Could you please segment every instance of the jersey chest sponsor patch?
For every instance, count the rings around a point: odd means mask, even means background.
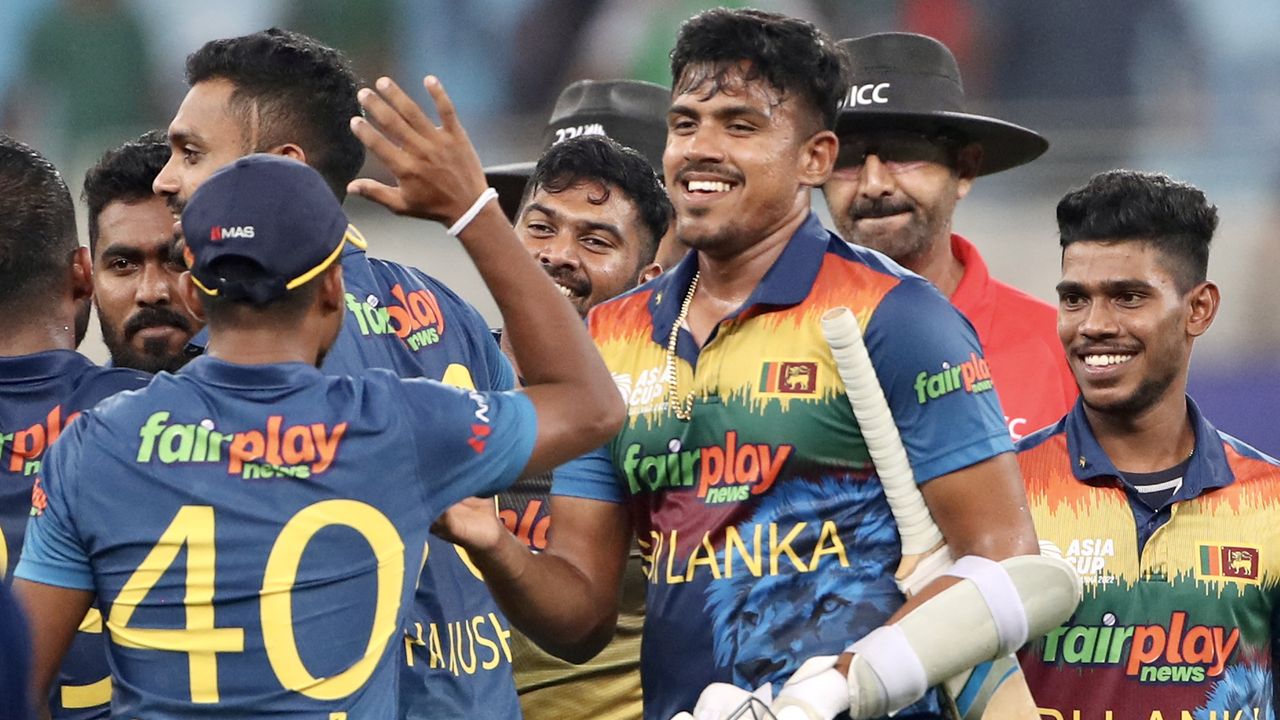
[[[372,293],[362,300],[348,292],[344,298],[349,315],[354,319],[362,336],[377,336],[392,335],[398,337],[410,350],[415,351],[440,343],[445,331],[445,317],[435,296],[431,291],[424,288],[407,290],[399,282],[391,287],[391,300],[385,303]]]

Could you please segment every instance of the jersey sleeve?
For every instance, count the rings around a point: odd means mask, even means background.
[[[623,503],[625,499],[616,475],[612,458],[607,445],[559,466],[554,472],[551,494],[595,500],[619,504]]]
[[[501,350],[499,344],[496,340],[482,344],[489,373],[490,389],[499,391],[516,389],[516,375],[510,361]]]
[[[934,287],[915,277],[905,279],[889,292],[876,308],[864,332],[865,342],[919,484],[1013,450],[984,354],[972,326]]]
[[[445,507],[468,497],[492,495],[510,486],[525,468],[531,455],[537,434],[536,414],[532,403],[524,393],[516,391],[479,391],[456,388],[432,380],[398,380],[400,393],[407,397],[404,405],[412,415],[410,424],[416,437],[421,478],[426,478],[428,495],[443,498]]]
[[[34,485],[32,497],[32,516],[29,520],[21,557],[14,573],[15,577],[52,586],[82,590],[95,590],[88,554],[81,541],[75,522],[74,498],[81,458],[84,423],[83,417],[80,422],[72,423],[48,451]]]

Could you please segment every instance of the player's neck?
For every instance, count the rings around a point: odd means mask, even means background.
[[[245,365],[261,365],[299,362],[317,366],[321,353],[321,347],[316,334],[306,325],[302,325],[300,330],[284,330],[280,327],[267,325],[259,327],[222,327],[211,330],[206,354],[226,362]]]
[[[1098,443],[1116,468],[1124,472],[1157,472],[1174,466],[1186,459],[1194,450],[1195,438],[1185,397],[1185,378],[1170,388],[1158,403],[1139,415],[1120,415],[1097,411],[1085,404],[1085,412]]]
[[[930,281],[945,297],[950,298],[955,292],[964,274],[964,266],[951,250],[950,232],[948,231],[929,245],[923,253],[900,261],[903,266]]]
[[[806,205],[801,212],[793,213],[786,221],[768,232],[763,238],[740,251],[728,256],[713,256],[703,252],[698,253],[699,285],[690,305],[688,325],[699,345],[704,343],[712,328],[725,317],[739,308],[753,292],[784,250],[791,238],[808,217],[808,209]]]
[[[72,319],[59,319],[43,318],[33,323],[6,326],[0,344],[0,356],[9,357],[27,355],[54,350],[74,350],[76,346]]]

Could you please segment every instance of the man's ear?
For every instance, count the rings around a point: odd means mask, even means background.
[[[317,301],[326,313],[335,312],[343,312],[345,308],[345,287],[343,278],[342,265],[336,261],[322,275]]]
[[[963,199],[970,190],[981,166],[983,155],[983,147],[978,143],[970,143],[960,149],[957,155],[956,169],[959,180],[957,194],[957,199]]]
[[[307,164],[307,159],[304,151],[299,145],[292,143],[287,143],[270,149],[269,153],[283,156]]]
[[[1188,295],[1188,302],[1190,306],[1190,312],[1187,322],[1187,333],[1192,337],[1198,337],[1208,330],[1216,316],[1220,303],[1220,292],[1215,283],[1209,282],[1203,282],[1196,286]]]
[[[89,249],[84,247],[78,247],[73,253],[70,272],[70,278],[73,300],[80,301],[86,301],[93,296],[92,261]]]
[[[190,271],[181,272],[178,280],[179,296],[189,312],[202,323],[207,322],[203,306],[203,293],[192,280]]]
[[[819,187],[825,183],[833,170],[839,147],[837,136],[831,131],[823,130],[810,137],[801,149],[800,183],[805,186],[812,187]]]
[[[653,262],[642,268],[637,279],[637,285],[643,284],[659,276],[665,270],[657,262]]]

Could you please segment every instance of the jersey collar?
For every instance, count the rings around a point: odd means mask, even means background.
[[[1203,416],[1195,402],[1188,395],[1186,399],[1188,413],[1195,437],[1194,451],[1180,490],[1176,493],[1171,502],[1191,499],[1209,490],[1228,486],[1236,479],[1229,466],[1220,436],[1215,427]],[[1065,419],[1068,451],[1072,460],[1071,465],[1075,477],[1082,482],[1107,478],[1123,479],[1121,475],[1098,443],[1085,415],[1082,398],[1078,398],[1074,407]]]
[[[92,364],[88,359],[73,350],[58,349],[24,355],[0,357],[0,384],[25,384],[35,381],[57,378],[69,374],[74,367]]]
[[[786,246],[745,302],[724,320],[734,319],[755,305],[789,307],[800,303],[807,297],[820,269],[832,236],[814,213],[810,212],[807,218],[788,241]],[[655,280],[648,302],[653,328],[652,338],[655,343],[665,346],[690,284],[698,268],[698,252],[689,252],[675,267]],[[692,341],[679,343],[682,358],[695,354]]]

